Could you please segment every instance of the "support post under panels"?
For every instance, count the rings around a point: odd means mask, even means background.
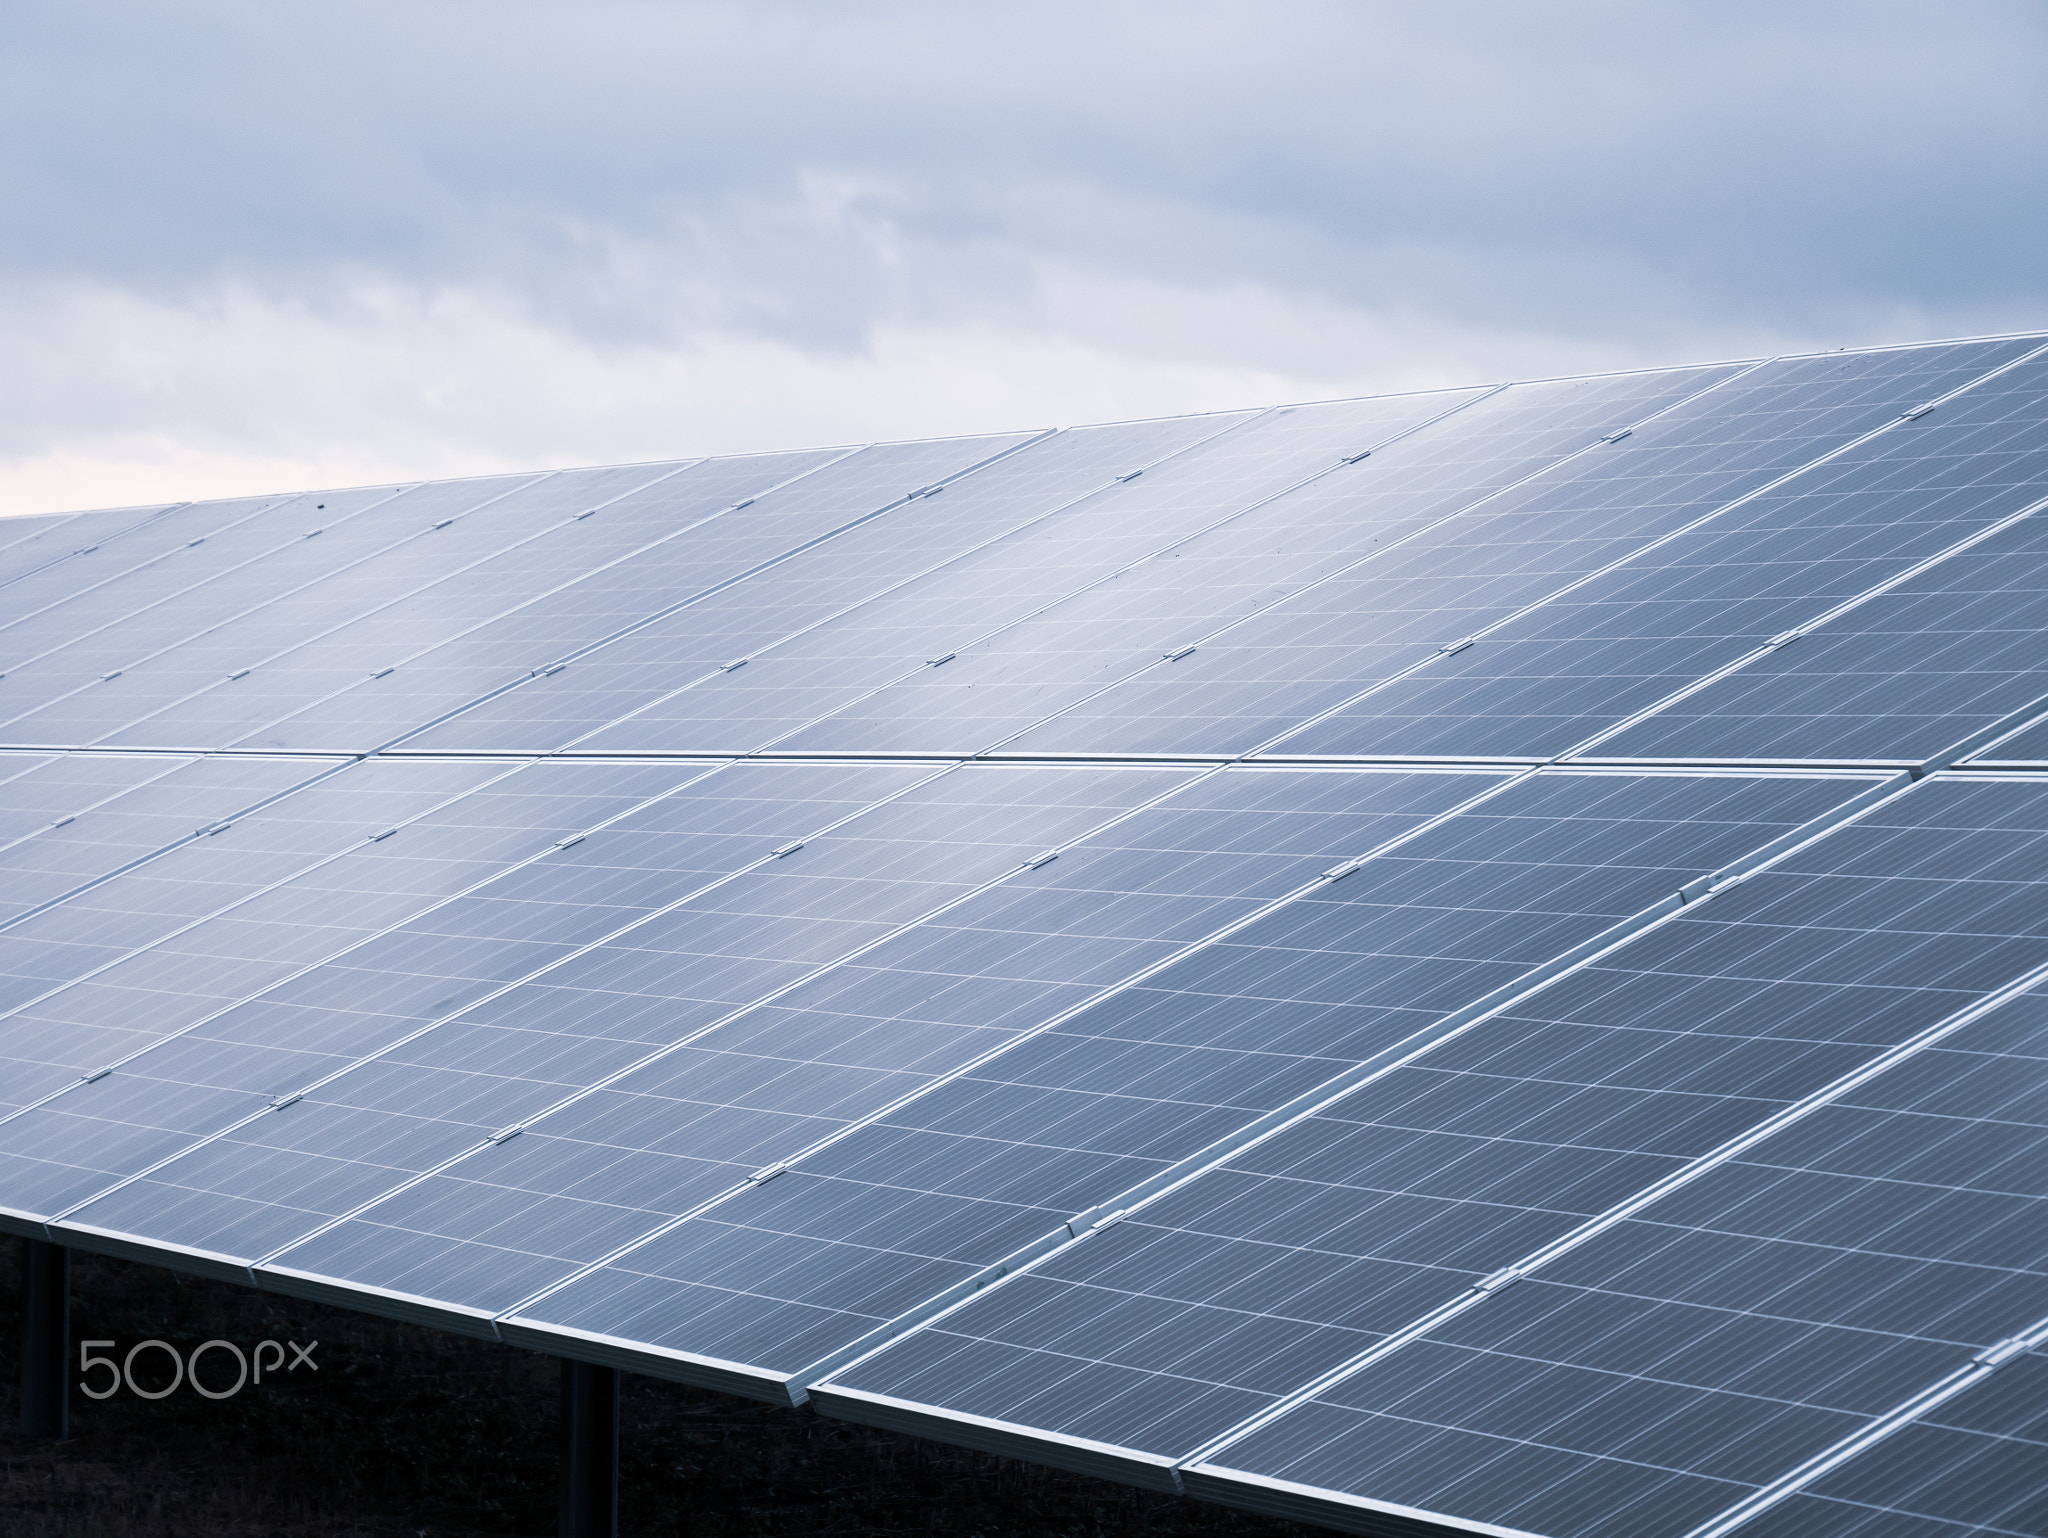
[[[21,1364],[21,1424],[24,1437],[35,1440],[66,1440],[69,1435],[68,1373],[70,1350],[69,1308],[70,1251],[62,1245],[29,1239],[26,1244]]]
[[[616,1538],[619,1428],[619,1375],[616,1370],[563,1359],[561,1366],[561,1479],[560,1538]]]

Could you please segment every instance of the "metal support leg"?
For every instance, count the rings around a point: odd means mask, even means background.
[[[30,1439],[63,1441],[70,1435],[68,1381],[70,1342],[68,1300],[71,1253],[64,1246],[30,1239],[26,1245],[21,1367],[21,1415],[23,1436]]]
[[[561,1364],[561,1538],[617,1538],[619,1379],[617,1370],[564,1360]]]

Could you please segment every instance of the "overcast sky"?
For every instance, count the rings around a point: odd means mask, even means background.
[[[616,3],[3,0],[0,19],[0,510],[16,512],[411,477],[1044,425],[1741,355],[2048,327],[2048,5],[2039,0],[1528,1],[999,3]]]

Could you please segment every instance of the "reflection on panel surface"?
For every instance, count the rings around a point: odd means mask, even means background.
[[[1362,1532],[1451,1528],[1572,1538],[2040,1533],[2048,1490],[2038,1400],[2048,1292],[2041,1186],[2048,861],[2048,351],[2039,335],[1794,357],[1069,428],[103,510],[0,526],[0,1227],[750,1394]]]

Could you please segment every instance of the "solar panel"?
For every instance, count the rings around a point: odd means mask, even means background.
[[[918,586],[920,605],[930,603],[931,577],[943,569],[954,582],[968,569],[1013,571],[1025,541],[1041,549],[1062,520],[1095,523],[1101,512],[1088,495],[1158,469],[1162,460],[1235,427],[1251,413],[1233,413],[1069,430],[1052,435],[874,520],[578,658],[570,668],[540,676],[410,740],[412,749],[553,749],[582,742],[596,729],[628,715],[648,722],[619,733],[643,746],[675,740],[654,723],[666,698],[747,665],[785,638],[832,622],[859,605]]]
[[[1065,429],[140,507],[0,525],[0,1228],[903,1429],[1353,1531],[1599,1538],[2039,1532],[2048,1488],[2038,1397],[2048,1326],[2040,1200],[2048,663],[2042,656],[2048,350],[2039,335],[1723,364]]]

